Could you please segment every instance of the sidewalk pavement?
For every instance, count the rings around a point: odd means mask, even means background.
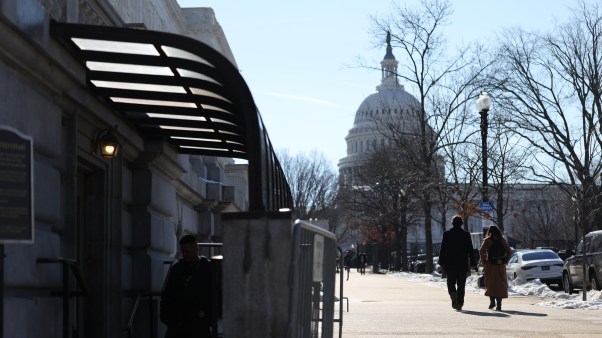
[[[352,268],[349,280],[344,282],[344,297],[349,297],[349,312],[346,311],[346,300],[343,304],[343,323],[342,338],[376,337],[381,338],[413,336],[430,337],[582,337],[602,337],[602,310],[592,310],[562,309],[535,305],[543,301],[540,297],[511,296],[503,301],[502,311],[488,310],[489,298],[484,296],[483,292],[466,294],[463,310],[458,312],[452,308],[450,299],[445,287],[431,285],[408,278],[401,277],[399,273],[375,274],[368,272],[362,276]],[[339,337],[339,325],[334,323],[334,337]],[[339,304],[335,302],[335,318],[339,318]],[[337,274],[337,295],[338,297],[339,274]]]

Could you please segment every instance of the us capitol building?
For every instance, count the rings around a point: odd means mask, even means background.
[[[401,130],[413,130],[419,122],[418,117],[412,113],[420,103],[413,95],[404,90],[404,86],[399,83],[397,75],[398,62],[393,54],[389,36],[387,38],[386,54],[381,62],[381,83],[376,87],[376,91],[365,98],[356,111],[354,122],[345,139],[347,146],[347,155],[338,162],[340,186],[347,186],[360,185],[357,175],[367,156],[371,154],[376,147],[386,145],[387,141],[378,128],[379,121],[384,120],[388,123],[398,123]],[[560,213],[558,206],[562,197],[554,187],[538,184],[514,184],[505,200],[504,226],[506,235],[519,239],[524,241],[520,247],[528,247],[534,243],[528,238],[521,238],[529,232],[523,228],[526,221],[533,217],[531,209],[533,205],[544,206]],[[408,228],[407,238],[408,248],[413,251],[424,250],[424,222]],[[440,217],[435,216],[432,223],[432,238],[436,254],[442,238],[442,227],[437,221]],[[481,217],[477,214],[473,214],[467,221],[469,232],[474,233],[482,232]],[[345,249],[350,249],[352,244],[363,242],[362,234],[354,228],[349,239],[342,241],[341,246]],[[456,211],[454,207],[450,207],[446,219],[450,219]],[[572,235],[567,238],[561,238],[556,233],[555,239],[565,242],[573,239]],[[433,210],[436,216],[439,211]],[[449,228],[449,224],[445,224],[445,228]]]
[[[403,130],[414,129],[419,122],[416,116],[412,113],[421,104],[413,95],[404,90],[404,86],[400,84],[397,75],[398,62],[395,58],[390,42],[390,38],[388,35],[387,40],[386,54],[381,62],[381,83],[376,87],[376,91],[365,98],[356,112],[354,122],[345,139],[347,144],[347,156],[341,159],[338,164],[340,185],[345,186],[357,185],[357,172],[364,162],[366,157],[371,154],[376,147],[386,145],[387,140],[378,129],[378,121],[385,120],[389,123],[398,123]],[[424,230],[422,226],[415,226],[408,229],[408,247],[424,246]],[[432,222],[433,243],[440,243],[442,236],[441,228],[438,223]],[[351,243],[362,242],[361,234],[356,232],[351,237]]]

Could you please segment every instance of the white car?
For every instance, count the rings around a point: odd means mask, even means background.
[[[548,285],[555,284],[562,286],[563,261],[554,251],[547,249],[536,249],[534,250],[524,250],[518,251],[513,254],[506,267],[506,273],[509,278],[514,281],[518,280],[527,281],[539,278],[541,282]]]

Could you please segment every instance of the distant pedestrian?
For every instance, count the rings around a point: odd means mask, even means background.
[[[346,251],[344,254],[344,269],[347,273],[347,281],[349,280],[350,268],[351,262],[352,260],[350,251]]]
[[[365,270],[367,263],[367,257],[366,253],[362,252],[363,253],[360,253],[358,258],[359,264],[359,270],[361,275],[365,275]]]
[[[511,248],[505,239],[504,239],[500,230],[497,226],[494,225],[488,228],[487,234],[479,251],[480,259],[483,263],[486,289],[485,293],[490,299],[489,309],[496,307],[496,310],[501,311],[503,298],[508,298],[508,283],[506,273],[506,265],[512,255]]]
[[[463,221],[461,217],[456,215],[452,219],[452,229],[448,230],[444,232],[439,255],[439,264],[447,275],[447,287],[452,303],[452,307],[458,311],[462,310],[464,302],[466,280],[471,267],[476,267],[476,261],[474,256],[471,238],[469,233],[462,229]]]

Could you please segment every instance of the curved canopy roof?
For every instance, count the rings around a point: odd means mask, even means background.
[[[105,99],[111,108],[118,112],[148,140],[161,140],[173,145],[179,153],[247,159],[249,164],[250,211],[272,211],[291,206],[290,190],[249,89],[236,68],[222,55],[202,42],[180,35],[139,29],[60,23],[53,21],[50,27],[53,36],[68,46],[85,67],[88,87],[97,95]]]

